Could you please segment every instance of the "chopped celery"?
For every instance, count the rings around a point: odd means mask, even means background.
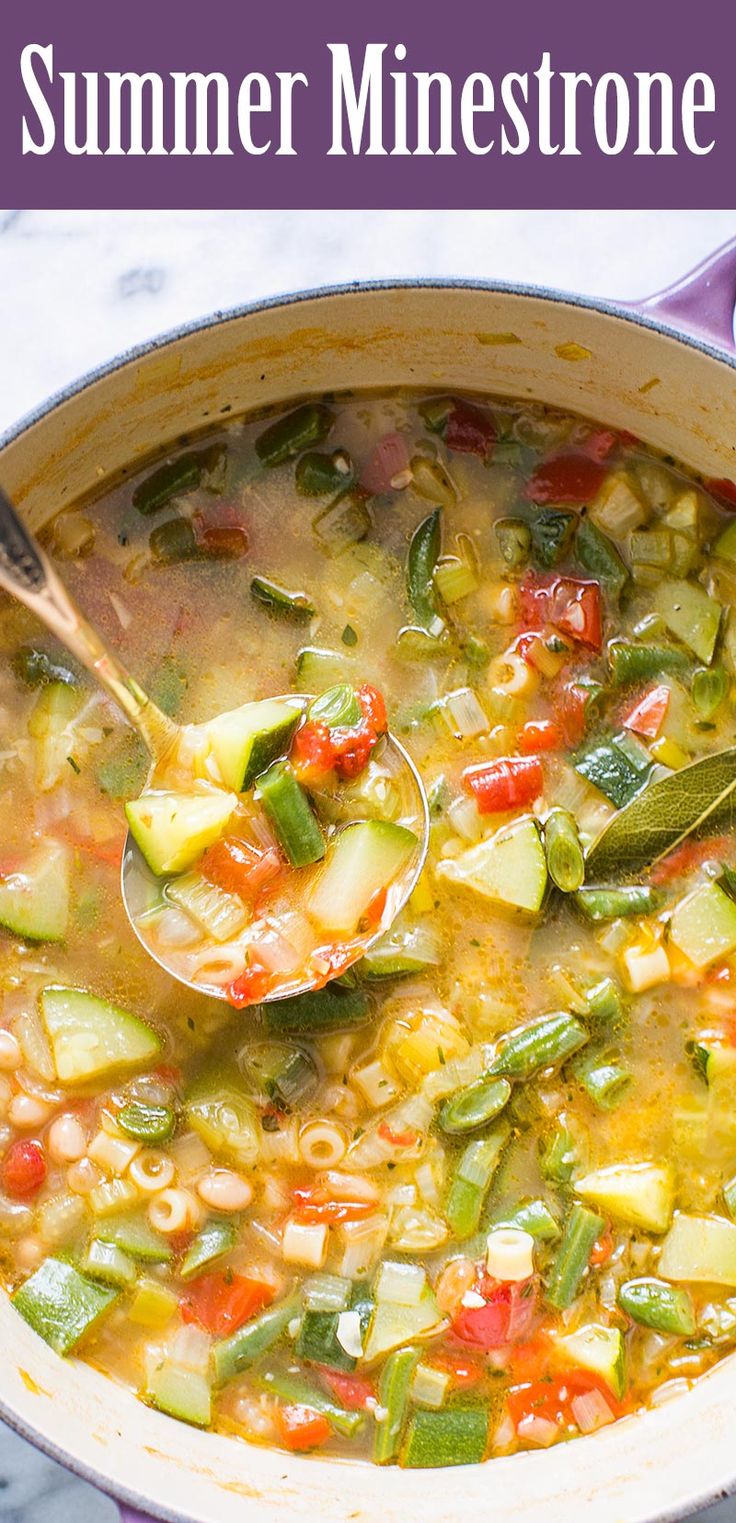
[[[194,871],[177,876],[166,885],[166,897],[187,915],[206,936],[219,943],[227,942],[243,929],[248,919],[248,912],[239,896],[226,892],[217,885],[211,883],[198,872]]]
[[[715,961],[729,956],[736,948],[736,902],[714,881],[699,886],[674,908],[670,925],[670,939],[696,967],[703,968]]]
[[[510,1126],[501,1121],[486,1137],[468,1143],[461,1154],[455,1169],[445,1205],[445,1213],[454,1237],[462,1240],[469,1238],[478,1230],[484,1203],[511,1132]]]
[[[128,1316],[133,1323],[139,1326],[154,1329],[159,1329],[167,1325],[173,1316],[179,1309],[179,1302],[176,1294],[159,1281],[151,1278],[142,1278],[138,1281],[135,1291],[128,1308]]]
[[[166,1414],[199,1427],[209,1427],[212,1415],[211,1387],[208,1380],[202,1372],[180,1365],[165,1356],[160,1356],[156,1362],[155,1356],[149,1362],[145,1387],[143,1394],[149,1403]]]
[[[435,587],[445,605],[453,605],[477,590],[479,585],[477,574],[473,565],[467,560],[458,556],[440,558],[435,568],[433,579]]]

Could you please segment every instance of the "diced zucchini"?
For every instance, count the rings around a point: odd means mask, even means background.
[[[387,821],[369,820],[348,825],[341,830],[329,850],[327,860],[307,901],[308,913],[326,932],[350,936],[357,931],[371,903],[380,892],[390,886],[414,855],[418,844],[416,835],[405,827]]]
[[[151,871],[159,876],[187,871],[223,833],[237,805],[236,795],[205,784],[200,784],[198,791],[186,794],[169,791],[149,791],[124,807],[131,832]]]
[[[27,940],[56,942],[64,940],[68,929],[70,894],[70,875],[68,854],[64,848],[50,844],[30,854],[24,864],[0,880],[0,925]]]
[[[302,707],[283,700],[263,700],[265,701],[245,704],[210,721],[206,727],[215,759],[225,786],[238,794],[252,787],[257,776],[279,757],[285,754],[302,714]]]
[[[645,785],[651,766],[651,758],[638,747],[633,752],[629,746],[625,747],[622,738],[591,746],[574,758],[574,768],[618,808],[624,807]]]
[[[416,1305],[407,1305],[386,1301],[377,1302],[373,1313],[364,1349],[364,1360],[370,1362],[415,1339],[429,1335],[442,1321],[434,1293],[426,1284]]]
[[[713,554],[728,561],[736,562],[736,521],[732,521],[721,534],[713,547]]]
[[[371,1013],[371,1002],[366,990],[356,987],[344,987],[332,981],[322,989],[268,1003],[262,1007],[263,1018],[270,1034],[278,1036],[304,1035],[315,1036],[344,1029],[351,1029],[366,1023]]]
[[[663,1244],[657,1270],[665,1280],[718,1284],[732,1287],[736,1286],[736,1225],[722,1218],[691,1215],[678,1213]]]
[[[669,1164],[636,1163],[615,1165],[602,1168],[574,1181],[575,1193],[615,1219],[638,1226],[655,1233],[666,1232],[670,1223],[674,1202],[674,1177]]]
[[[117,1245],[94,1238],[89,1244],[82,1260],[82,1269],[94,1279],[126,1289],[136,1281],[136,1268],[132,1259]]]
[[[373,945],[360,962],[359,970],[362,977],[373,979],[401,976],[422,972],[439,965],[443,959],[438,936],[433,928],[423,923],[402,928],[395,925]]]
[[[588,1324],[569,1334],[557,1337],[554,1344],[555,1348],[562,1351],[567,1361],[580,1368],[585,1369],[599,1376],[606,1384],[618,1401],[623,1396],[626,1384],[626,1367],[624,1338],[619,1329],[596,1324]]]
[[[12,1304],[35,1331],[60,1355],[68,1354],[95,1328],[105,1313],[115,1302],[119,1294],[117,1289],[89,1278],[64,1259],[47,1258],[13,1295]]]
[[[114,1245],[131,1258],[141,1263],[156,1264],[167,1264],[172,1256],[172,1249],[166,1237],[151,1226],[143,1210],[133,1209],[98,1220],[96,1227],[96,1236],[101,1242]]]
[[[728,956],[736,947],[736,903],[716,882],[708,882],[695,889],[674,908],[670,925],[670,939],[697,968],[704,968],[714,961]]]
[[[37,785],[43,793],[55,787],[64,773],[69,773],[67,759],[73,744],[73,722],[81,706],[81,696],[78,690],[62,681],[50,683],[42,688],[28,720],[28,731],[34,743],[34,769]]]
[[[235,1063],[228,1065],[214,1065],[205,1069],[195,1080],[189,1090],[185,1100],[186,1115],[190,1125],[202,1138],[211,1151],[224,1154],[241,1167],[250,1167],[256,1162],[259,1152],[259,1131],[255,1107],[244,1090],[242,1077]]]
[[[299,621],[307,620],[314,616],[316,609],[308,596],[303,592],[290,590],[274,580],[257,575],[251,582],[251,594],[254,600],[262,604],[275,614],[287,616]]]
[[[142,1067],[158,1058],[162,1045],[160,1037],[139,1017],[83,990],[51,986],[41,993],[41,1012],[51,1046],[57,1076],[61,1083],[77,1084],[85,1083],[125,1068]]]
[[[343,652],[306,646],[298,654],[296,664],[296,689],[301,692],[319,694],[334,684],[350,679],[351,673],[356,672],[356,661]]]
[[[339,1340],[340,1312],[305,1310],[295,1348],[295,1352],[299,1358],[332,1369],[348,1373],[355,1369],[358,1359],[346,1351]]]
[[[198,1371],[183,1367],[165,1358],[156,1363],[152,1358],[147,1374],[144,1396],[149,1403],[166,1414],[199,1427],[207,1427],[211,1421],[212,1409],[210,1385],[205,1375]]]
[[[231,1251],[237,1239],[238,1227],[236,1222],[230,1218],[215,1218],[205,1223],[190,1245],[179,1268],[180,1277],[185,1281],[194,1278]]]
[[[672,633],[693,651],[700,661],[708,665],[713,658],[723,607],[698,584],[684,580],[677,579],[663,582],[656,588],[653,599],[653,605]]]
[[[400,1457],[400,1464],[406,1468],[432,1468],[479,1463],[484,1459],[488,1443],[489,1409],[482,1405],[449,1407],[442,1411],[419,1410],[414,1413],[410,1421],[405,1442]]]
[[[534,914],[540,910],[547,885],[547,870],[544,850],[536,822],[529,816],[514,822],[455,858],[440,862],[435,870],[438,877],[467,887],[493,901]]]

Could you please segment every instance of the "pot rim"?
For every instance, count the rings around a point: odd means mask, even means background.
[[[270,310],[316,301],[391,291],[470,291],[547,301],[615,318],[669,338],[736,371],[736,357],[712,342],[638,310],[634,303],[591,297],[553,287],[495,280],[447,277],[397,278],[339,283],[277,294],[200,316],[143,340],[87,371],[30,410],[0,434],[0,458],[4,450],[59,407],[126,366],[198,333]],[[98,1467],[73,1455],[38,1426],[26,1420],[8,1403],[0,1390],[0,1419],[39,1451],[116,1502],[140,1512],[142,1523],[149,1517],[171,1523],[196,1523],[189,1515],[160,1505],[134,1489],[110,1481]],[[652,1515],[652,1523],[677,1523],[692,1513],[736,1492],[736,1463],[732,1479],[725,1487],[722,1482],[700,1487],[680,1501]]]
[[[586,296],[560,288],[495,280],[446,277],[400,277],[340,283],[281,293],[213,312],[167,329],[125,350],[87,371],[23,415],[0,434],[0,453],[57,408],[115,372],[149,354],[201,332],[267,311],[323,299],[331,300],[383,291],[446,290],[463,290],[550,301],[556,304],[600,313],[652,331],[676,341],[736,370],[736,351],[732,354],[712,342],[638,310],[636,302]]]

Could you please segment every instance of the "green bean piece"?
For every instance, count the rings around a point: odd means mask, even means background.
[[[216,1384],[221,1385],[248,1368],[280,1339],[286,1330],[288,1323],[300,1313],[300,1301],[293,1298],[273,1306],[245,1324],[229,1337],[214,1344],[212,1351],[214,1372]]]
[[[620,887],[605,888],[583,887],[575,894],[575,904],[587,920],[597,923],[623,918],[640,917],[653,913],[661,906],[662,896],[650,885],[625,885]]]
[[[308,621],[316,612],[315,606],[304,592],[290,590],[273,580],[258,576],[251,580],[250,588],[253,599],[262,604],[275,614],[290,617],[296,621]]]
[[[187,518],[175,517],[156,527],[149,536],[149,549],[154,560],[161,564],[172,564],[196,558],[199,550],[193,526]]]
[[[372,526],[371,516],[363,495],[358,490],[348,490],[337,497],[313,519],[312,527],[316,538],[326,552],[333,557],[365,538]]]
[[[360,1411],[350,1411],[342,1407],[314,1385],[300,1377],[274,1370],[266,1370],[260,1377],[260,1383],[264,1389],[272,1392],[286,1402],[308,1407],[322,1414],[337,1432],[346,1437],[352,1437],[364,1424],[364,1413]]]
[[[200,451],[190,451],[179,455],[176,459],[161,466],[135,488],[132,498],[133,505],[143,516],[150,516],[175,498],[190,493],[199,487],[205,474],[212,469],[224,456],[223,446],[217,445]]]
[[[693,703],[702,719],[706,721],[712,720],[722,704],[729,690],[730,682],[727,672],[721,666],[697,668],[693,675],[691,690]]]
[[[307,403],[269,425],[255,441],[255,452],[262,464],[270,469],[276,467],[320,441],[328,434],[334,420],[334,414],[323,404]]]
[[[617,1061],[615,1057],[600,1051],[590,1052],[586,1049],[571,1065],[571,1070],[579,1083],[589,1097],[599,1109],[607,1111],[615,1109],[621,1102],[632,1081],[632,1074]]]
[[[74,687],[79,685],[79,676],[67,665],[54,659],[43,650],[33,646],[22,646],[12,655],[10,663],[13,674],[19,682],[32,689],[52,683],[61,683]]]
[[[618,1030],[625,1020],[625,1009],[620,989],[612,978],[606,977],[598,984],[587,990],[585,995],[587,1006],[586,1018],[596,1028],[609,1031]]]
[[[412,537],[409,549],[407,567],[407,583],[409,597],[418,626],[431,635],[438,635],[445,625],[438,612],[433,582],[433,575],[441,551],[441,509],[438,508],[419,524]]]
[[[386,1464],[395,1459],[399,1451],[405,1422],[409,1407],[411,1382],[420,1357],[420,1350],[408,1346],[396,1350],[390,1354],[382,1370],[379,1382],[378,1397],[379,1405],[387,1412],[384,1420],[375,1426],[373,1457],[375,1464]]]
[[[496,519],[494,530],[503,561],[511,568],[520,568],[528,562],[532,539],[531,528],[525,520],[512,517]]]
[[[584,856],[575,821],[567,811],[561,808],[552,808],[544,824],[544,844],[548,873],[553,882],[562,892],[571,893],[579,889],[584,882],[585,870]]]
[[[619,598],[629,579],[629,571],[612,540],[607,536],[586,516],[580,519],[575,538],[575,552],[578,560],[585,570],[598,580],[603,583],[614,597]]]
[[[311,497],[333,496],[353,484],[354,476],[354,469],[349,455],[345,450],[339,449],[331,453],[310,451],[300,457],[295,468],[295,486],[300,495]]]
[[[576,1298],[586,1272],[594,1245],[605,1229],[604,1219],[576,1202],[572,1207],[566,1222],[561,1243],[548,1275],[546,1291],[546,1302],[557,1311],[566,1310]]]
[[[148,1145],[157,1145],[168,1142],[173,1134],[176,1120],[174,1111],[170,1106],[150,1104],[133,1100],[123,1107],[116,1117],[119,1126],[127,1135]]]
[[[553,1129],[543,1144],[540,1157],[540,1167],[543,1177],[553,1183],[563,1185],[569,1183],[577,1162],[576,1150],[573,1136],[563,1118],[559,1117],[556,1121]]]
[[[621,1284],[618,1294],[618,1304],[635,1322],[657,1331],[683,1336],[690,1336],[695,1332],[696,1321],[692,1299],[687,1291],[655,1278],[641,1278]]]
[[[305,789],[301,785],[287,762],[281,761],[275,763],[256,780],[264,810],[292,867],[303,867],[323,858],[326,850],[325,841]]]
[[[438,1124],[445,1133],[460,1135],[480,1129],[494,1119],[501,1112],[511,1096],[511,1086],[505,1078],[481,1078],[480,1080],[462,1089],[443,1103],[438,1114]]]
[[[213,1218],[202,1227],[189,1246],[179,1267],[179,1275],[185,1281],[194,1279],[221,1259],[234,1248],[238,1235],[239,1221],[232,1218]]]
[[[330,728],[353,727],[359,723],[362,717],[362,710],[355,690],[350,684],[343,682],[332,686],[310,703],[307,713],[308,720],[321,722]]]
[[[500,1212],[494,1217],[492,1225],[512,1227],[528,1232],[536,1241],[547,1242],[555,1240],[561,1234],[558,1222],[544,1199],[539,1198],[523,1202],[510,1211]]]
[[[686,653],[672,646],[658,646],[634,644],[617,640],[609,646],[609,659],[613,681],[620,687],[660,677],[664,672],[680,672],[688,668],[690,660]]]
[[[580,1022],[567,1012],[560,1012],[538,1018],[527,1025],[513,1030],[503,1038],[501,1046],[488,1072],[519,1080],[526,1080],[539,1070],[561,1064],[588,1040],[588,1034]]]
[[[484,1202],[510,1134],[510,1127],[504,1123],[500,1123],[487,1137],[469,1142],[461,1154],[455,1170],[446,1201],[445,1213],[454,1237],[461,1240],[471,1237],[478,1229]]]
[[[562,559],[570,544],[578,518],[576,513],[552,508],[539,509],[530,526],[532,555],[537,564],[546,569],[550,569]]]

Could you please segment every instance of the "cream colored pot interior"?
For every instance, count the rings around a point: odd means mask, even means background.
[[[640,324],[576,304],[533,295],[458,287],[391,287],[330,294],[249,312],[182,336],[103,375],[26,428],[0,453],[0,479],[36,526],[60,506],[99,488],[106,479],[185,433],[229,415],[323,390],[410,385],[440,389],[462,388],[543,399],[628,429],[713,476],[736,475],[736,371],[712,356]],[[732,1412],[736,1404],[736,1361],[726,1360],[691,1392],[658,1409],[545,1453],[528,1453],[480,1467],[424,1473],[376,1470],[358,1463],[293,1458],[187,1428],[147,1409],[85,1365],[58,1360],[2,1299],[0,1319],[3,1354],[0,1407],[9,1420],[81,1472],[160,1517],[193,1519],[200,1523],[270,1523],[319,1516],[323,1523],[447,1523],[460,1517],[521,1523],[563,1523],[582,1515],[601,1523],[632,1523],[679,1514],[736,1483]]]

